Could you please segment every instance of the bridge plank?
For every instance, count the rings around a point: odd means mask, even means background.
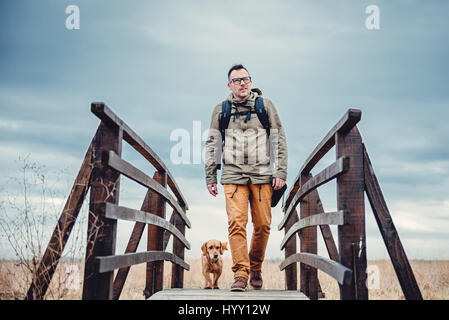
[[[176,236],[184,245],[188,249],[190,249],[190,244],[188,241],[176,227],[161,217],[157,216],[153,213],[134,209],[116,205],[115,204],[105,203],[105,217],[112,219],[119,219],[129,221],[142,222],[146,224],[149,224],[160,227],[168,231],[172,234]]]
[[[291,256],[282,262],[279,267],[281,271],[291,264],[299,262],[306,264],[322,271],[328,274],[338,281],[338,283],[342,284],[351,284],[353,278],[352,275],[352,271],[339,263],[327,258],[319,256],[315,254],[307,253],[298,253]]]
[[[217,290],[197,289],[166,289],[156,293],[149,298],[149,300],[226,300],[254,300],[252,301],[261,300],[310,300],[302,292],[295,290],[248,290],[244,292],[231,292],[230,290],[222,289]]]
[[[187,270],[190,270],[190,266],[184,261],[178,257],[171,253],[162,251],[146,251],[144,252],[134,253],[130,253],[119,255],[104,256],[100,257],[96,257],[96,261],[99,274],[100,273],[108,272],[117,269],[138,264],[157,261],[170,261],[178,265]]]
[[[179,201],[185,205],[186,210],[188,210],[188,205],[177,184],[173,176],[164,163],[154,151],[121,119],[103,102],[93,102],[91,105],[91,112],[93,113],[104,122],[109,125],[122,127],[123,133],[123,139],[127,142],[146,159],[159,171],[167,173],[167,183]]]
[[[104,154],[104,161],[111,167],[138,183],[148,188],[150,188],[165,198],[181,217],[187,226],[190,228],[191,224],[184,211],[179,204],[170,194],[167,189],[162,186],[152,178],[147,175],[143,172],[136,168],[126,161],[120,158],[115,152],[111,151],[111,152]]]
[[[294,234],[302,229],[310,226],[327,225],[343,225],[345,222],[345,216],[347,213],[343,210],[335,212],[330,212],[312,215],[305,218],[301,219],[292,226],[286,234],[284,238],[281,243],[280,248],[282,250],[288,241]]]

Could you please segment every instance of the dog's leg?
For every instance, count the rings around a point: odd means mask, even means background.
[[[215,274],[214,272],[214,279],[213,288],[215,289],[219,289],[218,284],[218,279],[220,278],[222,271],[220,268]]]
[[[204,289],[212,289],[212,280],[211,280],[209,272],[208,272],[204,270],[202,271],[204,272],[202,272],[205,279],[205,285]]]

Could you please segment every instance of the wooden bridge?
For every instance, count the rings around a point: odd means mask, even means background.
[[[285,273],[285,290],[252,290],[241,293],[217,290],[183,289],[184,271],[191,268],[184,260],[184,249],[190,249],[190,244],[185,237],[185,227],[191,228],[191,224],[187,216],[188,205],[173,176],[158,155],[123,121],[103,103],[92,103],[91,110],[101,121],[89,147],[70,194],[28,291],[26,299],[43,299],[62,254],[87,193],[90,188],[89,214],[82,299],[119,299],[131,265],[146,263],[146,285],[144,293],[146,299],[263,300],[315,300],[323,296],[316,270],[321,270],[334,278],[339,283],[341,299],[368,299],[365,223],[365,210],[364,197],[365,191],[406,299],[423,299],[385,202],[366,149],[356,125],[361,120],[361,110],[349,109],[312,152],[300,170],[287,194],[287,199],[283,207],[284,215],[278,230],[284,229],[285,236],[280,245],[280,249],[285,251],[285,259],[279,266]],[[147,193],[140,210],[118,206],[120,175],[124,175],[148,189]],[[156,168],[153,178],[141,171],[121,157],[122,144],[123,140],[129,144]],[[324,212],[317,188],[333,179],[337,180],[337,212]],[[115,254],[117,225],[117,219],[135,221],[134,227],[124,254]],[[323,156],[335,146],[336,152],[336,161],[313,177],[311,171]],[[317,256],[317,229],[319,225],[330,258]],[[164,261],[172,262],[171,279],[171,288],[163,288]],[[148,228],[147,251],[136,253],[137,248],[146,225]],[[338,244],[337,248],[329,225],[338,225]],[[167,252],[168,240],[173,235],[173,252]],[[173,210],[170,218],[166,219],[167,203]],[[297,234],[300,241],[300,251],[297,253]],[[300,285],[298,289],[298,261]]]

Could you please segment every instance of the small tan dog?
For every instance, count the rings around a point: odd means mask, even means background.
[[[202,272],[205,279],[205,285],[204,289],[219,289],[218,284],[218,280],[221,275],[223,267],[223,262],[222,257],[224,250],[228,250],[227,247],[228,243],[217,240],[212,239],[207,241],[202,245],[201,249],[203,254],[202,259]],[[214,274],[213,275],[213,283],[210,277],[210,273]]]

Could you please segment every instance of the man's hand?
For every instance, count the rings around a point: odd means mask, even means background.
[[[273,177],[272,184],[272,188],[273,186],[274,190],[278,190],[282,188],[285,184],[286,183],[285,180],[281,179],[282,178],[277,178]]]
[[[207,187],[210,194],[215,197],[218,194],[217,185],[216,183],[212,184],[208,184]]]

